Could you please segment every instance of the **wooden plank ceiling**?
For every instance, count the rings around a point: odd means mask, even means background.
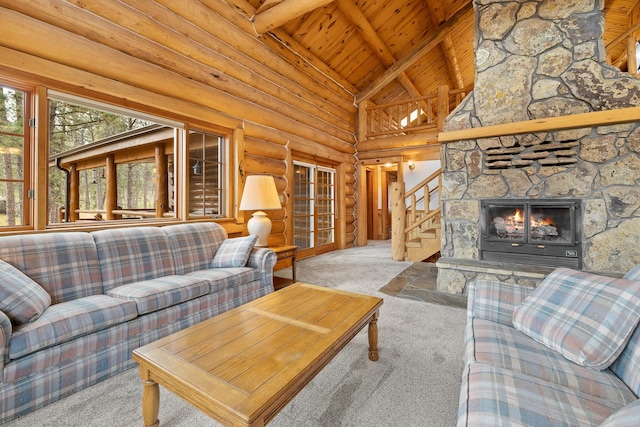
[[[446,84],[451,88],[461,88],[473,85],[475,72],[473,52],[474,22],[471,0],[231,0],[227,1],[238,9],[256,11],[253,21],[256,31],[264,37],[280,37],[284,34],[323,62],[357,90],[356,100],[369,99],[378,104],[435,93],[440,85]],[[605,42],[609,61],[626,71],[626,38],[611,44],[639,21],[639,0],[606,0],[605,5]]]

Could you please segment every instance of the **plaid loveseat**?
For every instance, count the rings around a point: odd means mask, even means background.
[[[621,279],[616,279],[563,268],[556,269],[535,289],[504,283],[480,280],[470,285],[468,296],[468,311],[465,335],[465,362],[459,402],[458,426],[598,426],[615,427],[640,425],[640,329],[637,322],[640,317],[640,267],[636,267]]]
[[[105,230],[88,233],[74,232],[0,237],[0,424],[57,400],[134,366],[130,355],[134,349],[262,296],[273,291],[273,270],[276,260],[275,252],[265,248],[253,248],[255,237],[229,238],[224,228],[214,223],[188,223],[163,227],[139,227]]]

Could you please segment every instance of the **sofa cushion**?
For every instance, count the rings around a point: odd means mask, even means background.
[[[19,270],[14,267],[10,264],[0,260],[0,310],[4,312],[11,320],[16,325],[33,321],[37,319],[51,303],[50,295],[39,285]]]
[[[210,285],[210,293],[215,293],[221,290],[231,288],[243,284],[258,280],[260,280],[260,273],[258,269],[247,267],[237,267],[235,268],[220,268],[200,270],[188,274],[188,276],[196,277],[202,279],[206,279]]]
[[[117,298],[133,301],[136,305],[138,315],[140,315],[158,310],[193,299],[209,293],[209,281],[202,279],[193,277],[172,275],[146,281],[137,282],[130,284],[117,287],[108,291],[108,295]]]
[[[173,256],[166,234],[157,227],[137,227],[133,228],[127,228],[103,230],[92,232],[99,258],[103,282],[103,294],[113,288],[135,282],[144,281],[175,274]]]
[[[513,323],[516,328],[537,341],[558,352],[574,362],[593,369],[605,369],[613,363],[623,349],[634,330],[640,318],[640,282],[601,276],[559,267],[548,275],[514,312]]]
[[[597,426],[622,406],[610,401],[585,394],[575,390],[516,372],[502,369],[480,363],[473,363],[466,367],[462,383],[457,426]]]
[[[599,427],[637,427],[640,423],[640,399],[638,399],[614,413],[603,422]]]
[[[228,237],[226,230],[219,224],[212,222],[196,222],[165,226],[161,228],[168,238],[175,264],[176,274],[181,275],[203,269],[208,268],[216,252],[225,239]]]
[[[50,306],[36,321],[15,327],[9,345],[9,358],[15,359],[47,347],[63,343],[78,337],[107,328],[113,325],[125,322],[137,316],[135,302],[118,299],[105,295],[94,295]]]
[[[468,307],[468,316],[497,322],[505,325],[512,326],[513,314],[515,310],[533,290],[534,288],[507,283],[485,280],[479,280],[472,283],[469,290]]]
[[[640,264],[638,264],[626,273],[623,277],[623,279],[630,280],[636,280],[636,281],[640,280]]]
[[[257,236],[253,235],[248,236],[226,239],[218,249],[215,254],[210,266],[212,268],[245,267],[250,254],[257,240]]]
[[[93,238],[90,233],[82,232],[58,232],[52,233],[26,235],[4,236],[0,238],[0,258],[17,268],[45,289],[50,296],[52,304],[56,304],[91,295],[97,295],[102,294],[102,280],[96,247]]]
[[[514,371],[570,388],[585,394],[604,399],[622,406],[637,398],[622,381],[609,370],[598,371],[581,366],[570,361],[557,352],[539,343],[513,328],[493,322],[480,319],[473,319],[473,339],[474,345],[473,360],[500,368]]]

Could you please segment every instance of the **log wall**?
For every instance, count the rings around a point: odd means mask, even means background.
[[[0,0],[0,20],[3,24],[0,40],[0,75],[28,81],[39,86],[68,92],[172,118],[242,130],[244,137],[244,158],[242,168],[244,174],[265,173],[274,175],[285,204],[283,211],[269,213],[274,223],[270,244],[292,243],[290,220],[292,188],[287,173],[292,169],[292,150],[330,162],[336,166],[341,184],[338,212],[342,234],[335,238],[339,248],[353,246],[355,239],[355,157],[354,136],[357,111],[353,103],[355,89],[329,70],[308,65],[319,60],[309,57],[309,52],[295,53],[291,44],[286,47],[270,34],[258,36],[246,15],[247,11],[238,10],[219,0],[155,0],[126,0],[103,2],[88,2],[81,0],[31,0],[27,2]]]

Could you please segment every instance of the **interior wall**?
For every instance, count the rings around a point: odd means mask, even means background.
[[[405,191],[412,189],[424,179],[440,169],[441,165],[440,160],[429,160],[425,161],[415,161],[411,163],[415,166],[413,170],[409,168],[409,162],[403,162],[402,164],[404,175]],[[438,209],[439,205],[438,198],[433,197],[429,205],[430,210]],[[430,183],[430,190],[437,186],[437,181]],[[421,209],[424,207],[422,203],[418,203],[417,207]]]
[[[248,18],[255,10],[237,10],[220,1],[174,0],[105,2],[70,2],[58,0],[35,0],[28,2],[4,2],[0,10],[0,19],[3,23],[3,36],[0,40],[0,74],[46,87],[171,117],[184,117],[233,129],[242,129],[245,137],[244,174],[267,173],[273,175],[285,202],[284,210],[269,212],[274,225],[269,244],[292,243],[291,228],[286,226],[287,212],[291,211],[291,189],[287,173],[291,166],[291,151],[295,150],[331,162],[343,172],[339,211],[344,233],[336,238],[341,248],[353,246],[355,238],[355,155],[354,140],[356,110],[353,104],[354,88],[337,74],[329,75],[301,61],[300,56],[268,35],[257,36]]]

